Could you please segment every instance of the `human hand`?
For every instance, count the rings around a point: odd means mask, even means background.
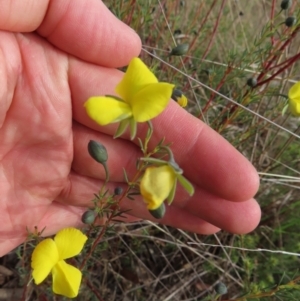
[[[139,147],[128,139],[112,139],[116,125],[100,127],[88,118],[82,105],[90,96],[112,94],[122,76],[121,72],[113,68],[127,65],[132,57],[137,56],[140,50],[140,40],[133,31],[117,20],[99,0],[41,1],[27,0],[18,2],[6,1],[0,13],[0,81],[4,87],[0,93],[0,135],[1,139],[0,156],[0,189],[1,193],[0,214],[2,225],[0,232],[0,257],[24,241],[27,235],[26,227],[32,230],[36,225],[40,231],[45,227],[44,235],[50,235],[67,226],[80,226],[80,217],[105,179],[103,169],[87,154],[87,143],[91,140],[97,140],[107,147],[109,156],[108,165],[112,189],[124,182],[122,166],[128,171],[129,176],[135,173],[135,161],[140,155]],[[179,190],[172,205],[168,209],[162,223],[198,233],[208,234],[217,232],[220,228],[235,233],[246,233],[255,228],[260,218],[260,209],[253,197],[258,187],[258,176],[251,164],[218,134],[171,101],[168,109],[153,121],[155,131],[151,142],[153,146],[164,136],[167,142],[173,142],[172,147],[176,160],[196,189],[193,197],[189,198],[183,190]],[[122,209],[131,209],[130,214],[134,217],[153,220],[141,199],[137,197],[134,202],[127,200],[121,202]],[[138,126],[138,135],[143,135],[144,127]]]

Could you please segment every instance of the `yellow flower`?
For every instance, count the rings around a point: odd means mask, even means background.
[[[172,93],[171,98],[177,102],[181,107],[186,107],[188,102],[187,97],[183,94],[181,90],[177,89],[174,89]]]
[[[182,107],[186,107],[187,106],[187,102],[188,102],[186,97],[183,93],[180,98],[179,96],[177,99],[177,103]]]
[[[73,228],[65,228],[57,233],[54,239],[49,238],[42,241],[35,247],[32,256],[31,266],[33,270],[32,275],[36,284],[40,284],[48,276],[50,272],[52,273],[53,287],[53,292],[57,294],[63,295],[69,298],[77,297],[82,277],[81,271],[71,265],[67,264],[64,259],[70,258],[80,253],[87,239],[87,236],[77,229]]]
[[[289,108],[291,112],[294,116],[300,116],[300,82],[295,83],[290,89],[288,93],[289,101]]]
[[[169,195],[172,190],[176,184],[176,175],[174,171],[169,165],[164,165],[159,167],[148,167],[145,172],[140,184],[140,190],[146,204],[148,210],[155,210],[160,207],[160,206]]]
[[[181,172],[177,172],[173,167],[168,164],[157,167],[148,167],[145,172],[141,181],[140,186],[140,190],[144,200],[147,205],[147,209],[151,211],[158,209],[167,198],[169,204],[173,201],[175,193],[177,182],[177,178],[190,195],[194,194],[194,189],[191,183],[185,178],[181,174]]]
[[[111,96],[95,96],[88,99],[84,104],[87,113],[90,118],[99,124],[103,126],[111,123],[122,122],[117,136],[121,135],[126,129],[128,125],[130,125],[131,133],[131,138],[135,137],[136,125],[137,122],[144,122],[152,119],[160,114],[166,107],[171,96],[174,85],[167,83],[159,83],[157,78],[139,58],[133,58],[131,61],[123,78],[117,86],[115,90],[119,97]]]

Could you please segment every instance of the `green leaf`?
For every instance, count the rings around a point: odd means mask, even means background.
[[[145,162],[154,164],[159,166],[164,165],[168,164],[166,163],[168,162],[159,159],[153,158],[146,158],[142,157],[144,158],[140,158],[140,160]]]
[[[286,99],[287,101],[288,99],[288,95],[279,93],[278,94],[274,94],[275,97],[276,95],[280,96]]]
[[[137,132],[137,122],[132,118],[129,119],[130,129],[130,137],[132,141],[135,137]]]
[[[284,115],[288,109],[289,105],[287,105],[289,104],[285,105],[282,111],[282,116],[284,116]]]
[[[118,127],[114,136],[114,138],[120,137],[126,130],[129,124],[129,119],[125,119],[120,122]]]
[[[130,183],[129,182],[126,170],[123,168],[124,180],[125,178],[126,183]]]
[[[167,199],[168,206],[169,204],[170,206],[173,201],[175,196],[175,195],[177,184],[177,180],[175,180],[174,184]]]
[[[194,193],[194,188],[192,184],[183,176],[179,174],[176,174],[177,177],[179,181],[184,188],[189,194],[191,197]]]
[[[144,154],[144,146],[142,141],[138,136],[138,139],[137,137],[138,141],[140,148]]]

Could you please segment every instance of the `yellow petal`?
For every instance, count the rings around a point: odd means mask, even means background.
[[[75,256],[80,253],[87,239],[87,236],[85,235],[79,230],[75,228],[66,228],[58,232],[54,238],[54,240],[56,244],[59,256],[59,260],[66,259]]]
[[[63,261],[59,261],[52,271],[53,283],[53,292],[57,294],[65,296],[69,298],[73,298],[77,296],[80,286],[82,275],[80,271],[76,268],[62,260]]]
[[[31,264],[32,270],[33,268],[32,276],[36,284],[40,284],[48,275],[52,269],[57,263],[59,261],[59,257],[57,247],[55,243],[52,239],[48,238],[40,242],[35,248],[32,255]]]
[[[148,210],[154,210],[158,208],[162,203],[169,195],[174,185],[176,180],[176,176],[173,169],[169,165],[165,165],[158,167],[151,167],[147,168],[144,174],[140,184],[140,190],[145,202],[147,205]]]
[[[289,99],[293,99],[297,98],[300,99],[300,82],[298,82],[294,84],[290,89],[288,93],[288,95]]]
[[[156,77],[142,61],[138,58],[133,58],[130,63],[124,76],[121,82],[117,86],[115,90],[118,95],[127,102],[131,101],[130,100],[137,92],[148,84],[157,83],[158,81]]]
[[[97,97],[92,97],[87,100],[84,105],[87,113],[90,118],[96,122],[101,125],[106,125],[112,123],[118,122],[131,116],[132,114],[130,106],[126,103],[107,96],[101,96]]]
[[[183,93],[182,96],[177,99],[177,103],[182,107],[186,107],[188,102],[186,97]]]
[[[166,108],[171,96],[174,85],[166,83],[157,83],[148,85],[137,93],[130,101],[132,109],[133,117],[137,122],[144,122],[149,120],[157,116]]]
[[[289,109],[291,113],[295,116],[300,116],[300,98],[298,99],[289,99]]]
[[[288,93],[289,101],[289,108],[292,114],[296,116],[300,116],[300,82],[295,83],[290,89]]]

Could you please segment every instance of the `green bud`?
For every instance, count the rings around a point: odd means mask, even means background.
[[[181,56],[187,53],[187,52],[189,48],[189,44],[185,43],[183,44],[181,44],[172,49],[170,53],[170,56]]]
[[[95,221],[96,215],[96,214],[93,210],[89,210],[85,212],[84,212],[81,218],[81,221],[85,224],[91,224]]]
[[[226,285],[222,282],[220,282],[216,284],[215,289],[216,293],[220,295],[223,295],[227,293],[228,291]]]
[[[285,24],[287,27],[291,27],[295,25],[297,21],[297,19],[293,16],[291,16],[287,18],[286,17]]]
[[[90,142],[88,144],[88,151],[90,155],[93,159],[99,163],[104,164],[105,164],[108,158],[108,156],[106,148],[100,143],[96,141],[92,140],[90,140]]]
[[[255,78],[248,78],[247,83],[247,85],[253,88],[257,85],[257,79]]]
[[[165,214],[166,210],[165,205],[163,202],[157,209],[153,210],[149,210],[150,213],[154,218],[159,219],[163,218]]]
[[[173,89],[173,91],[171,97],[173,99],[176,101],[177,101],[177,99],[181,97],[183,94],[183,92],[181,90],[177,89]]]
[[[121,187],[116,187],[114,190],[114,194],[117,195],[121,195],[123,191],[123,188]]]
[[[282,10],[286,10],[290,8],[292,4],[292,0],[283,0],[281,3],[281,8]]]
[[[182,34],[182,31],[179,29],[176,29],[173,34],[175,35],[173,36],[180,35]]]

